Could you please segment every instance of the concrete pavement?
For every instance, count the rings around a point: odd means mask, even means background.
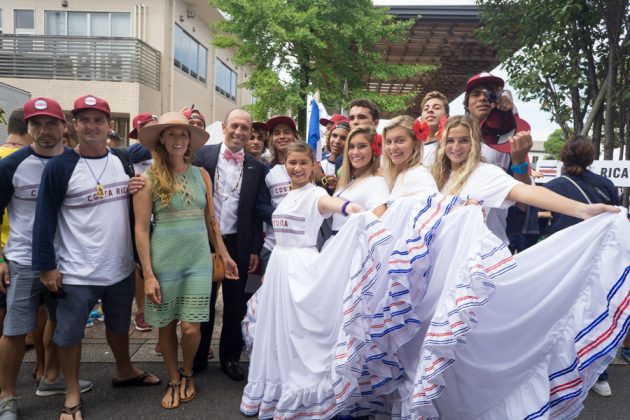
[[[85,419],[166,419],[170,418],[187,419],[215,419],[219,420],[244,419],[239,410],[240,399],[245,382],[233,382],[221,372],[217,359],[211,362],[208,369],[196,376],[198,397],[194,401],[184,404],[177,409],[168,411],[161,408],[160,403],[165,386],[122,388],[112,388],[111,383],[115,370],[113,357],[105,339],[103,322],[96,321],[96,326],[86,329],[82,355],[81,378],[91,380],[94,384],[94,390],[83,395]],[[617,420],[630,419],[630,366],[618,357],[609,368],[610,383],[613,391],[613,397],[603,398],[590,392],[579,420]],[[34,366],[34,351],[29,351],[26,356],[18,382],[18,391],[20,398],[18,402],[20,419],[58,419],[58,414],[63,402],[63,396],[35,397],[35,384],[31,376]],[[166,370],[161,358],[153,353],[157,339],[157,330],[146,332],[136,331],[132,323],[130,330],[130,350],[132,359],[139,368],[158,375],[166,383]],[[218,358],[218,341],[222,308],[220,300],[217,306],[217,321],[213,338],[212,347]],[[247,362],[246,355],[241,360]]]

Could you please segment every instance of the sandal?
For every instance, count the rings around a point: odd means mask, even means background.
[[[192,400],[196,397],[196,392],[194,389],[189,396],[188,392],[191,380],[194,378],[194,372],[191,372],[188,374],[182,369],[180,373],[182,379],[183,395],[180,387],[180,402],[188,402]]]
[[[180,382],[172,383],[169,380],[166,390],[166,396],[170,391],[170,397],[171,401],[170,406],[165,404],[164,399],[162,400],[161,404],[163,408],[168,409],[174,409],[178,407],[180,403],[179,392],[180,386]],[[177,395],[177,401],[175,400]]]
[[[75,420],[75,418],[76,414],[80,411],[82,411],[82,402],[80,401],[73,407],[69,407],[65,406],[61,409],[60,413],[60,417],[65,414],[71,416],[73,420]]]

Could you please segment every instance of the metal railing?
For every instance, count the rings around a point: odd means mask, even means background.
[[[83,37],[61,36],[19,35],[1,34],[0,39],[0,77],[75,80],[110,81],[115,82],[137,82],[160,91],[160,52],[140,40],[132,38]]]

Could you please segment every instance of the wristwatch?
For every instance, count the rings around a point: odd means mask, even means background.
[[[524,162],[518,165],[512,165],[511,164],[510,169],[513,173],[520,174],[524,175],[529,173],[529,164],[528,162]]]

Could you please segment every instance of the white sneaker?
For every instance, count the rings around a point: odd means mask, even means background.
[[[612,391],[608,381],[598,381],[592,386],[591,390],[595,392],[597,394],[603,397],[609,397],[612,395]]]

